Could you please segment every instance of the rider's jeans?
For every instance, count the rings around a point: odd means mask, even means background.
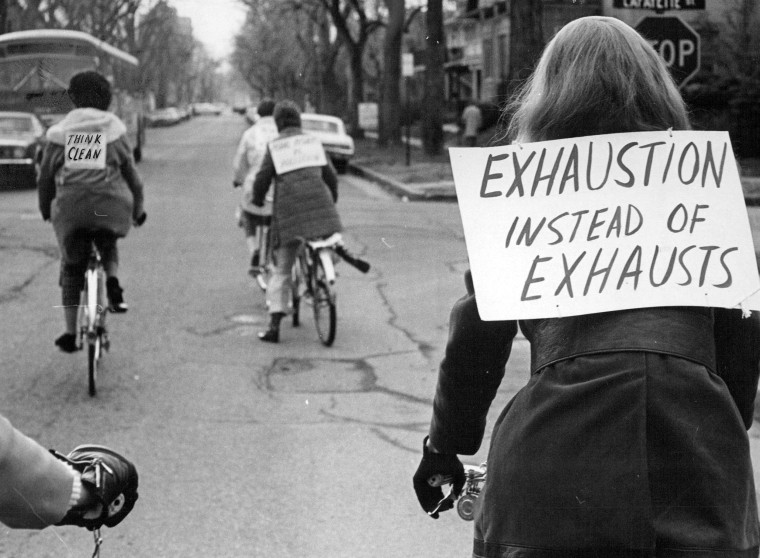
[[[273,272],[267,288],[267,303],[269,313],[290,313],[291,309],[292,291],[291,271],[297,255],[300,244],[300,241],[296,240],[281,246],[273,250]]]

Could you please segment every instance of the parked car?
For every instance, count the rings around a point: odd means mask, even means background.
[[[45,127],[42,123],[34,114],[21,112],[0,112],[0,184],[5,187],[22,188],[35,188],[45,141]]]
[[[149,126],[154,127],[171,126],[176,124],[182,120],[182,115],[176,107],[168,107],[166,108],[158,109],[151,112],[145,116]]]
[[[353,139],[346,133],[345,124],[340,118],[328,115],[309,113],[302,113],[301,118],[303,132],[313,135],[319,138],[326,152],[331,158],[336,170],[340,173],[345,173],[349,160],[354,154],[355,148]]]
[[[222,112],[221,106],[206,102],[201,102],[193,104],[193,109],[192,111],[194,115],[206,115],[210,114],[212,115],[219,116]]]

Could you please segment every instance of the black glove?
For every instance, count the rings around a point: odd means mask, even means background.
[[[147,214],[144,210],[138,217],[133,220],[135,226],[138,227],[142,226],[145,222],[147,218]]]
[[[448,454],[434,453],[427,448],[428,437],[424,438],[423,445],[423,456],[419,466],[413,477],[413,483],[416,495],[421,506],[433,519],[437,519],[440,512],[453,508],[455,499],[460,493],[465,483],[465,474],[463,465],[455,454]],[[452,483],[451,493],[445,498],[441,487],[442,483]]]
[[[65,516],[57,525],[76,525],[91,530],[98,529],[105,525],[111,528],[121,522],[131,511],[138,497],[138,476],[135,466],[128,460],[116,452],[104,446],[92,445],[81,445],[65,456],[51,449],[52,454],[59,459],[68,463],[76,470],[80,472],[82,484],[95,499],[97,505],[85,507],[77,506],[70,509]],[[99,507],[99,514],[93,518],[91,512]]]

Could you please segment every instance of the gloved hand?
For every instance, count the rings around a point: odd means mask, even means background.
[[[133,220],[133,222],[134,226],[139,227],[143,225],[147,218],[147,214],[144,210],[140,215]]]
[[[84,507],[75,505],[57,525],[76,525],[91,530],[98,529],[105,525],[111,528],[121,522],[131,511],[138,497],[138,476],[135,466],[128,460],[116,452],[104,446],[92,445],[81,445],[65,456],[51,449],[52,454],[59,459],[68,463],[76,470],[80,472],[82,485],[95,500],[95,504]]]
[[[453,508],[455,499],[460,493],[465,483],[465,474],[463,465],[455,454],[442,454],[431,451],[427,446],[428,437],[426,436],[423,442],[423,456],[418,468],[413,477],[413,483],[416,495],[421,506],[433,519],[437,519],[440,511],[446,511]],[[452,491],[445,499],[441,485],[445,483],[452,483]]]

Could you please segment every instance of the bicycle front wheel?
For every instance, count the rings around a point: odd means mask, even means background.
[[[97,335],[94,340],[90,340],[88,343],[88,391],[90,396],[96,396],[96,385],[99,361],[102,349],[101,340],[101,336]]]
[[[313,261],[312,296],[312,302],[315,324],[319,338],[323,345],[327,346],[331,346],[335,340],[337,321],[336,298],[335,293],[329,283],[322,261],[316,256]]]

